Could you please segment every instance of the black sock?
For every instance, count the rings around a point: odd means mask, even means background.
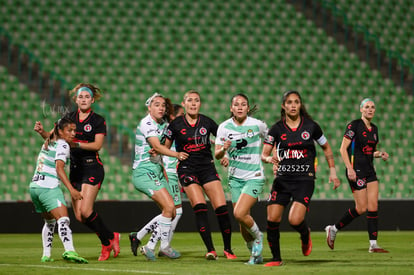
[[[110,244],[110,240],[114,238],[114,236],[113,232],[109,231],[98,214],[94,210],[91,215],[86,219],[85,224],[88,227],[97,234],[102,244],[106,246]]]
[[[296,231],[300,233],[301,239],[304,244],[308,244],[309,240],[309,228],[306,222],[305,221],[301,221],[303,222],[298,225],[291,225]]]
[[[355,208],[351,208],[353,209],[348,209],[339,222],[335,224],[335,227],[339,230],[341,229],[350,223],[356,218],[360,216],[356,210]]]
[[[280,246],[280,232],[279,230],[280,222],[275,222],[267,221],[267,238],[268,242],[272,255],[273,256],[272,261],[281,261]]]
[[[378,212],[376,211],[368,211],[367,214],[367,222],[369,238],[371,240],[377,240],[378,234]]]
[[[208,251],[208,252],[212,251],[216,251],[215,250],[212,240],[211,233],[208,221],[207,209],[207,205],[205,204],[198,204],[193,207],[193,208],[196,218],[196,222],[197,228],[202,239]]]
[[[227,208],[227,205],[225,205],[218,207],[215,211],[216,215],[222,235],[224,246],[224,250],[231,250],[231,236],[232,232],[230,218]]]

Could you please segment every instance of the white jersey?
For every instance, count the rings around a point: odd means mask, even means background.
[[[160,143],[163,143],[162,139],[165,131],[168,124],[164,122],[160,124],[153,120],[149,113],[147,116],[142,119],[138,125],[136,130],[135,147],[135,157],[133,165],[133,169],[135,169],[139,166],[140,167],[158,168],[159,169],[162,162],[161,156],[152,157],[149,151],[152,148],[148,142],[147,138],[153,137],[157,137],[160,139]]]
[[[70,147],[68,143],[62,139],[56,141],[49,144],[47,150],[43,146],[38,156],[36,168],[30,187],[55,188],[59,186],[61,182],[57,174],[56,169],[56,160],[62,160],[65,164],[70,157]]]
[[[220,124],[217,131],[216,144],[223,145],[226,140],[231,140],[232,144],[227,151],[229,160],[229,165],[228,170],[229,178],[233,177],[244,180],[259,179],[264,179],[264,172],[261,157],[261,152],[262,140],[267,135],[268,129],[266,123],[257,119],[248,116],[242,125],[237,125],[232,118],[229,119]]]
[[[176,173],[176,171],[178,160],[176,157],[171,157],[164,155],[163,157],[163,161],[165,169],[167,173]],[[170,150],[175,151],[176,151],[175,146],[175,141],[174,141],[171,146]]]

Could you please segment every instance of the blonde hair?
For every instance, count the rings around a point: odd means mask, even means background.
[[[199,97],[201,102],[201,97],[199,93],[200,92],[195,91],[197,90],[192,89],[188,91],[184,94],[183,101],[184,103],[186,99],[190,94],[197,94]]]
[[[102,96],[103,92],[97,87],[91,84],[87,83],[79,83],[79,84],[75,86],[72,90],[69,91],[69,96],[71,96],[73,101],[76,102],[77,94],[78,90],[83,87],[87,87],[88,88],[92,91],[93,95],[93,97],[97,102]]]

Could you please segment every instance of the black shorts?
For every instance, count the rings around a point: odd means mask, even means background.
[[[91,157],[86,157],[78,161],[71,162],[70,169],[70,179],[71,183],[76,190],[81,191],[82,187],[82,184],[99,185],[99,190],[104,179],[104,174],[105,176],[103,164],[99,158]]]
[[[281,205],[286,206],[290,203],[292,197],[294,201],[304,204],[307,208],[309,204],[314,191],[314,179],[307,179],[289,180],[278,178],[276,178],[273,183],[272,188],[268,200],[268,205],[277,204]]]
[[[373,173],[366,175],[359,173],[357,173],[356,180],[357,181],[351,181],[348,177],[347,173],[347,169],[345,169],[345,174],[352,192],[359,190],[366,189],[367,187],[367,183],[371,182],[376,181],[378,180],[376,175],[377,174]]]
[[[213,163],[202,166],[192,167],[184,165],[178,167],[177,172],[181,186],[188,186],[191,184],[195,183],[201,186],[209,182],[219,180],[220,182],[220,179],[216,169],[214,163]]]

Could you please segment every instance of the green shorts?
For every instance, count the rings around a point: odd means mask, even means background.
[[[38,213],[45,213],[62,206],[66,206],[66,204],[63,193],[60,187],[52,188],[33,187],[29,190],[31,197],[32,201],[35,207],[35,211]]]
[[[264,179],[260,180],[244,180],[236,178],[230,178],[229,181],[229,185],[232,198],[232,202],[235,203],[237,202],[241,194],[247,194],[253,197],[254,198],[258,198],[259,196],[263,191],[265,181]]]
[[[180,189],[178,182],[178,175],[175,173],[167,173],[168,179],[167,189],[174,201],[174,205],[176,206],[182,204],[181,194]]]
[[[159,191],[163,188],[167,188],[168,184],[162,172],[158,173],[144,167],[140,167],[133,170],[132,177],[132,182],[135,188],[146,195],[151,199],[155,191]]]

